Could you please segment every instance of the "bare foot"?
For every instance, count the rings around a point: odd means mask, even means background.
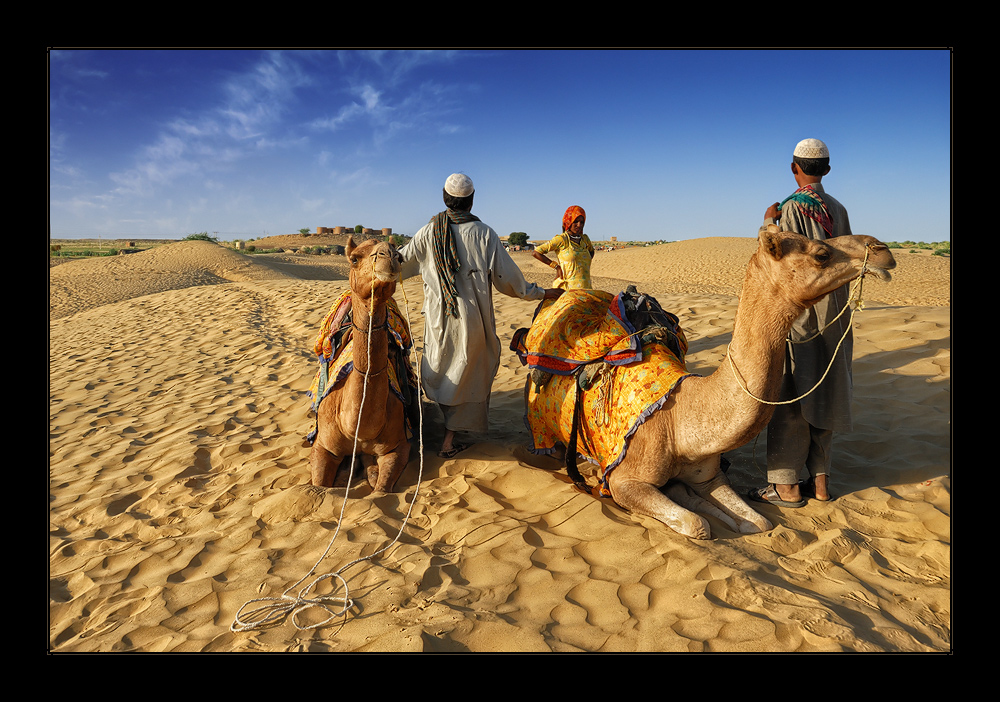
[[[453,444],[455,436],[455,432],[451,430],[446,430],[445,436],[441,448],[441,453],[446,453],[452,451],[454,447]]]
[[[808,481],[812,483],[815,499],[822,501],[830,501],[830,495],[828,489],[828,475],[818,475]]]

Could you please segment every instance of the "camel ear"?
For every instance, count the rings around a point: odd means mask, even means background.
[[[345,254],[349,259],[351,255],[356,246],[352,235],[349,235],[349,237],[345,247]]]
[[[760,244],[774,260],[779,260],[790,253],[803,251],[806,237],[796,233],[787,231],[782,231],[778,225],[770,224],[765,228],[761,227],[758,237]]]
[[[761,227],[758,234],[759,244],[769,256],[776,260],[780,260],[784,254],[782,243],[781,230],[776,224],[769,224],[765,227]]]

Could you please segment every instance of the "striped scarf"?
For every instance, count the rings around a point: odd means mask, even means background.
[[[456,274],[460,267],[456,246],[450,224],[459,224],[472,221],[481,221],[469,212],[449,209],[438,214],[430,221],[433,225],[432,233],[434,262],[442,283],[442,296],[446,313],[451,316],[458,318]]]
[[[827,208],[820,196],[809,184],[796,191],[782,202],[779,207],[779,211],[783,209],[786,203],[790,201],[796,204],[804,215],[815,221],[822,226],[828,237],[833,236],[833,224]]]

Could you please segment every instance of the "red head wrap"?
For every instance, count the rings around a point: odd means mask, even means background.
[[[563,216],[562,225],[563,231],[567,231],[572,223],[579,217],[583,217],[584,221],[586,220],[586,214],[583,208],[575,205],[568,208]]]

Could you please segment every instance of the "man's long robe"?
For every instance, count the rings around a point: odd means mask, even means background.
[[[497,335],[492,290],[520,299],[541,300],[545,289],[526,281],[517,265],[505,250],[496,232],[479,220],[456,225],[450,224],[455,240],[460,267],[456,274],[458,317],[447,315],[442,300],[442,281],[433,260],[432,224],[425,225],[400,252],[403,259],[403,279],[419,274],[423,281],[424,344],[421,374],[424,394],[444,409],[446,429],[457,431],[487,432],[489,401],[493,381],[499,368],[501,348]]]

